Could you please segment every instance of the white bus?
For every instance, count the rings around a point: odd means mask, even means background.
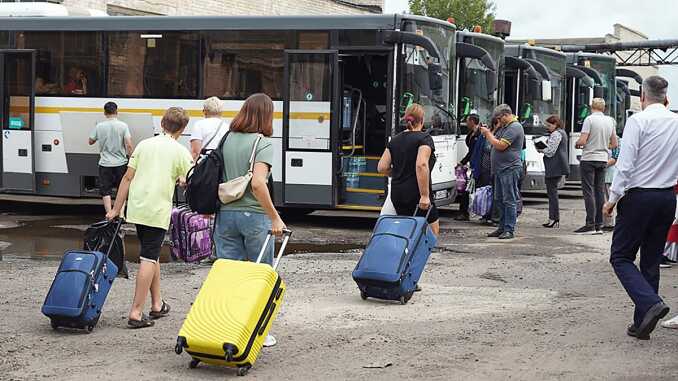
[[[533,141],[535,137],[543,136],[548,134],[544,124],[547,118],[551,115],[559,116],[561,120],[565,120],[566,82],[566,55],[555,50],[523,44],[525,45],[507,45],[505,50],[506,60],[506,68],[504,72],[504,103],[509,104],[518,117],[520,122],[523,126],[525,134],[525,152],[526,174],[522,184],[522,191],[545,190],[543,155],[537,151]]]
[[[502,98],[503,80],[504,40],[490,35],[465,31],[459,31],[457,35],[457,98],[459,126],[459,135],[457,141],[457,158],[459,162],[469,152],[465,141],[467,133],[466,119],[472,111],[477,112],[481,122],[489,125],[492,112]]]
[[[433,135],[438,159],[432,175],[435,201],[442,206],[455,198],[456,124],[454,117],[455,26],[444,21],[413,16],[377,15],[372,16],[183,17],[0,17],[0,122],[2,130],[1,190],[8,193],[73,197],[94,197],[98,195],[97,147],[87,145],[88,134],[103,117],[102,108],[106,101],[117,102],[121,119],[129,124],[135,143],[159,133],[159,119],[167,107],[180,106],[190,111],[191,123],[183,140],[186,144],[191,125],[202,117],[202,99],[215,95],[225,100],[227,121],[235,115],[248,95],[264,91],[275,101],[274,140],[277,161],[273,170],[275,205],[306,210],[335,208],[377,210],[383,202],[387,180],[376,172],[376,163],[390,137],[401,130],[400,117],[408,103],[418,102],[426,108],[426,128]]]
[[[617,116],[617,108],[624,105],[618,105],[617,96],[616,65],[616,60],[613,56],[581,52],[568,54],[568,65],[586,74],[586,76],[577,75],[570,78],[568,82],[567,119],[567,131],[569,135],[569,152],[570,174],[568,181],[581,181],[580,162],[582,150],[575,147],[576,142],[580,137],[584,120],[591,112],[590,107],[593,97],[599,97],[604,99],[606,103],[605,114],[611,116],[617,120],[617,135],[621,136],[623,128],[622,118]]]

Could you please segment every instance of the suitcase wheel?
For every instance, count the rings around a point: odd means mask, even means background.
[[[50,324],[53,330],[57,330],[59,327],[58,323],[56,321],[52,320],[51,319]]]
[[[413,293],[408,293],[408,294],[401,296],[399,300],[401,304],[401,305],[405,305],[410,300],[413,295]]]
[[[242,366],[238,367],[237,374],[239,376],[246,376],[251,368],[250,364],[245,366]]]
[[[366,293],[362,291],[361,290],[360,295],[362,300],[367,300],[368,297]]]
[[[194,369],[199,365],[200,361],[199,359],[194,358],[190,361],[189,366],[190,369]]]
[[[91,324],[85,327],[86,331],[88,334],[92,332],[95,326]]]

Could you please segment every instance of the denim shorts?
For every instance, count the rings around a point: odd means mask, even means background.
[[[217,258],[247,261],[255,262],[262,248],[268,233],[272,226],[271,221],[266,214],[262,213],[247,211],[227,210],[222,209],[218,212],[216,223],[214,238]],[[262,263],[272,264],[274,253],[274,240],[271,238],[262,258]]]

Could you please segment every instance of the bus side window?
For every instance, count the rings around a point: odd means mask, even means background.
[[[90,32],[23,32],[17,34],[16,44],[18,49],[37,49],[36,74],[36,95],[81,96],[102,96],[102,84],[103,50],[101,42],[100,33]]]
[[[197,33],[175,32],[155,32],[151,33],[135,32],[113,32],[108,35],[109,65],[108,90],[108,96],[126,96],[160,98],[193,98],[198,96],[197,80],[198,76],[198,45],[199,41]]]

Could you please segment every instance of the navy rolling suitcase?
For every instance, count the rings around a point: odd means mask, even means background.
[[[56,329],[60,327],[84,329],[90,332],[94,329],[100,317],[106,298],[118,272],[118,266],[108,257],[111,251],[112,245],[108,249],[106,254],[98,251],[72,250],[67,251],[64,255],[52,284],[42,307],[42,313],[50,318],[52,328]],[[115,232],[113,236],[117,236],[123,221],[119,219],[116,224]]]
[[[436,243],[436,238],[429,227],[425,217],[390,216],[386,215],[378,219],[371,238],[352,275],[360,290],[362,299],[370,297],[388,300],[396,300],[405,305],[412,296],[432,250]]]

